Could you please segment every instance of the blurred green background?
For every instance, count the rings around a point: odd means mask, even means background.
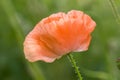
[[[60,11],[67,12],[74,9],[81,10],[88,14],[96,21],[97,25],[95,30],[92,34],[93,38],[88,51],[79,53],[74,53],[73,55],[76,60],[84,80],[120,80],[120,71],[118,67],[116,62],[119,57],[120,59],[120,24],[117,23],[115,18],[113,14],[111,6],[109,4],[108,0],[0,0],[0,80],[77,80],[77,77],[71,64],[65,55],[61,59],[57,60],[53,63],[47,63],[39,61],[34,63],[30,63],[25,59],[23,51],[23,42],[25,37],[28,33],[28,32],[32,30],[36,23],[37,23],[43,18],[48,16],[53,13],[60,12]],[[115,0],[115,3],[120,14],[120,0]]]

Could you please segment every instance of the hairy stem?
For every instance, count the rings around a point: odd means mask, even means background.
[[[79,80],[82,80],[82,76],[81,75],[78,67],[74,58],[73,58],[72,54],[68,54],[68,59],[69,59],[71,63],[74,68]]]

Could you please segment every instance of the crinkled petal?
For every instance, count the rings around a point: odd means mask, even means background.
[[[50,15],[49,17],[45,18],[38,23],[35,27],[27,36],[24,42],[24,49],[25,55],[28,60],[32,62],[40,60],[47,62],[53,62],[54,60],[59,58],[64,55],[68,54],[68,53],[73,51],[74,52],[79,52],[87,50],[89,46],[91,39],[91,33],[94,29],[96,25],[96,23],[87,15],[82,12],[83,11],[72,10],[66,14],[62,12],[61,12],[54,14]]]

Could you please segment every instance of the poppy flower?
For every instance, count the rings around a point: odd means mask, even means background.
[[[25,39],[24,44],[24,51],[26,59],[27,59],[31,62],[37,61],[40,60],[47,62],[52,62],[56,59],[58,59],[62,56],[68,54],[70,52],[78,52],[85,51],[87,50],[91,40],[91,33],[94,29],[96,25],[96,24],[91,18],[91,17],[81,11],[73,10],[71,10],[66,14],[62,12],[61,12],[54,14],[53,14],[48,17],[41,20],[27,36]]]

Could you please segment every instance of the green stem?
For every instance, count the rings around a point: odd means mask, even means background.
[[[70,61],[75,70],[76,73],[79,79],[80,80],[82,80],[82,77],[80,73],[79,68],[78,68],[75,60],[72,55],[73,54],[68,54],[68,58]]]
[[[112,10],[117,22],[120,24],[120,16],[116,6],[114,1],[112,0],[108,0],[109,3],[112,9]]]

